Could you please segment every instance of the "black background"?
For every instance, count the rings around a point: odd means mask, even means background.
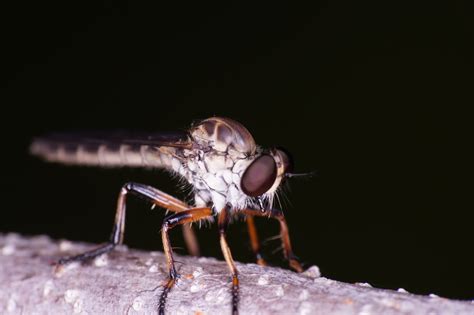
[[[328,278],[351,282],[368,282],[381,288],[404,288],[411,292],[466,299],[474,299],[472,174],[470,152],[472,145],[472,117],[468,110],[473,104],[473,31],[472,6],[458,1],[398,4],[339,1],[319,1],[310,6],[280,4],[252,5],[163,3],[147,6],[107,2],[90,5],[67,2],[37,2],[3,9],[2,28],[1,154],[2,194],[0,230],[95,242],[105,241],[110,233],[117,194],[123,182],[131,180],[150,184],[181,197],[172,179],[162,171],[126,170],[106,170],[45,164],[27,155],[28,144],[34,136],[51,131],[78,129],[118,129],[167,130],[186,129],[193,121],[215,115],[232,117],[246,125],[261,146],[282,145],[294,154],[297,172],[318,170],[318,177],[292,180],[285,209],[296,253],[308,264],[317,264]],[[159,231],[163,213],[159,210],[149,211],[149,204],[130,199],[125,243],[136,248],[161,249]],[[237,223],[230,228],[230,241],[236,260],[252,261],[243,223]],[[221,257],[215,227],[199,231],[204,255]],[[262,239],[278,233],[277,222],[259,220]],[[272,253],[279,243],[269,240],[266,253],[272,263],[280,264],[282,252]],[[175,247],[184,246],[179,231],[172,232]]]

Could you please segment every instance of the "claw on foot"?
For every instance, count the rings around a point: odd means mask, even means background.
[[[174,272],[170,272],[170,277],[165,285],[163,289],[163,291],[160,297],[159,304],[159,314],[161,315],[165,314],[165,310],[166,300],[169,293],[180,277],[179,273]]]

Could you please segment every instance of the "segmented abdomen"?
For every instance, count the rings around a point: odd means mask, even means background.
[[[175,148],[166,148],[166,153],[158,147],[150,145],[136,144],[123,144],[97,140],[91,141],[84,141],[62,137],[53,136],[34,139],[30,147],[31,153],[48,161],[66,164],[84,165],[110,167],[139,167],[162,168],[172,168],[172,158],[170,154]]]

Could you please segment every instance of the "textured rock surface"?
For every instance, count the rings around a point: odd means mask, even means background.
[[[121,248],[86,265],[72,264],[56,272],[49,263],[62,256],[81,252],[94,246],[64,241],[56,242],[45,236],[27,238],[14,234],[0,235],[0,314],[156,314],[158,300],[166,274],[164,254],[160,252],[148,252]],[[320,277],[316,266],[301,274],[276,268],[237,263],[241,276],[241,297],[240,308],[241,314],[430,314],[474,314],[474,303],[466,301],[455,301],[433,296],[417,296],[401,290],[395,291],[373,288],[367,285],[348,284]],[[225,262],[210,258],[176,257],[182,264],[179,269],[182,276],[181,280],[168,297],[167,314],[230,314],[230,277]]]

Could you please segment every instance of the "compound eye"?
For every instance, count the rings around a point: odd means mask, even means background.
[[[241,182],[241,188],[243,192],[247,195],[251,197],[255,197],[260,196],[269,190],[273,185],[276,179],[277,175],[277,167],[275,161],[273,157],[269,155],[262,155],[253,161],[248,167],[245,171],[242,177]]]

